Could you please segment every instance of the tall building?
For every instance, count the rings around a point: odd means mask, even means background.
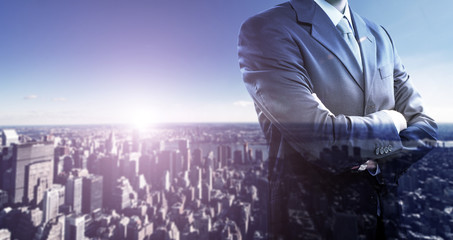
[[[119,175],[118,158],[115,156],[111,155],[107,155],[107,156],[101,158],[99,163],[99,167],[100,173],[103,177],[103,206],[107,207],[111,207],[113,208],[111,199],[112,197],[112,191],[116,180]]]
[[[69,173],[74,167],[74,160],[72,156],[68,155],[64,156],[62,163],[63,161],[63,171],[67,173]]]
[[[250,157],[249,148],[247,141],[245,144],[244,142],[243,149],[243,155],[244,153],[243,159],[243,163],[249,163],[250,159],[251,161]]]
[[[53,162],[54,170],[53,168],[54,179],[56,179],[59,173],[63,171],[64,163],[64,159],[67,154],[68,156],[70,152],[68,147],[62,146],[56,146],[54,152],[54,164]]]
[[[70,176],[67,180],[66,186],[65,197],[65,204],[72,207],[73,212],[77,214],[80,214],[82,209],[82,179],[83,178],[79,177]]]
[[[59,190],[56,188],[50,188],[45,191],[43,203],[43,222],[46,223],[50,220],[55,218],[58,214],[59,204]]]
[[[207,180],[209,188],[209,190],[212,190],[213,184],[213,171],[212,167],[209,167],[208,169]]]
[[[44,191],[52,185],[53,181],[53,163],[54,153],[53,142],[33,142],[35,143],[13,144],[12,166],[11,183],[12,183],[9,190],[10,199],[12,203],[28,203],[32,205],[36,205],[40,203],[43,197]]]
[[[4,209],[3,208],[8,202],[8,194],[7,192],[0,189],[0,209]]]
[[[251,207],[250,203],[239,201],[235,201],[235,202],[230,211],[231,219],[234,220],[241,232],[242,237],[243,236],[247,236],[249,229],[249,224],[251,213]]]
[[[200,148],[196,148],[195,150],[194,148],[193,155],[193,165],[195,166],[202,167],[204,164],[202,157],[203,159],[203,153],[201,149]]]
[[[220,166],[218,167],[224,167],[228,165],[228,161],[231,157],[231,147],[227,145],[219,145],[217,149],[217,161],[218,161]]]
[[[5,129],[1,130],[1,145],[4,146],[9,146],[12,144],[19,144],[19,137],[17,133],[14,129]]]
[[[125,239],[127,238],[128,230],[128,225],[130,221],[130,220],[128,217],[124,216],[123,215],[120,221],[119,221],[117,225],[117,229],[115,235],[116,233],[116,239]]]
[[[201,190],[202,194],[202,198],[201,198],[205,204],[209,204],[211,200],[211,190],[208,183],[204,183],[202,186]]]
[[[167,169],[164,173],[164,176],[162,182],[163,180],[163,189],[166,191],[170,191],[171,186],[171,182],[170,173]]]
[[[51,188],[57,191],[58,193],[58,197],[59,201],[58,202],[59,207],[64,205],[65,203],[65,193],[66,189],[65,185],[57,184],[53,184]]]
[[[203,188],[202,183],[202,169],[197,167],[191,170],[189,176],[191,185],[194,187],[195,193],[195,198],[201,200],[202,198],[202,192]]]
[[[164,150],[159,152],[158,162],[157,167],[157,172],[156,172],[161,180],[164,177],[163,174],[166,170],[169,171],[170,175],[170,181],[174,181],[173,180],[176,176],[177,178],[177,174],[182,171],[182,157],[178,150]]]
[[[90,176],[83,178],[83,184],[82,207],[82,212],[86,214],[88,214],[92,212],[97,209],[101,209],[102,208],[103,198],[103,177],[99,175],[90,175]]]
[[[65,230],[65,240],[81,240],[85,239],[85,220],[83,215],[72,214],[66,217]]]
[[[133,200],[137,200],[137,195],[130,184],[129,180],[124,177],[120,177],[116,182],[116,186],[113,188],[112,195],[111,203],[113,208],[118,211],[122,211],[124,209],[132,206],[133,202]]]
[[[145,230],[142,226],[142,222],[140,218],[137,216],[132,216],[127,226],[127,240],[143,240],[145,237]]]
[[[201,186],[202,178],[202,169],[197,167],[194,167],[189,173],[190,184],[194,187],[199,186]]]
[[[180,139],[182,140],[178,140],[178,149],[182,156],[183,160],[183,169],[187,171],[190,170],[191,162],[191,157],[189,144],[189,140],[185,139]]]
[[[234,152],[234,157],[233,157],[235,165],[236,164],[243,164],[244,162],[242,156],[242,152],[241,150],[237,150],[235,151]]]
[[[182,159],[181,166],[184,170],[188,170],[190,169],[191,161],[190,149],[189,144],[189,140],[185,139],[180,139],[178,140],[173,140],[161,141],[159,147],[161,152],[171,152],[173,155],[175,151],[176,152],[180,155]]]
[[[134,152],[121,156],[119,163],[120,176],[124,176],[131,180],[132,179],[136,178],[139,174],[139,167],[142,168],[139,165],[140,153],[136,152]]]
[[[139,159],[139,174],[144,174],[146,178],[147,182],[154,184],[156,180],[153,178],[155,177],[153,173],[154,167],[156,163],[156,156],[153,154],[142,154]]]
[[[118,150],[117,148],[115,135],[113,129],[110,134],[108,139],[105,144],[106,146],[106,153],[109,154],[116,155],[118,154]]]
[[[11,171],[7,172],[11,167],[11,157],[8,156],[9,148],[1,146],[0,147],[0,189],[8,189],[6,188],[12,184],[9,183],[10,179]]]
[[[255,152],[255,161],[260,162],[264,161],[263,160],[263,151],[258,149],[256,149]]]
[[[63,215],[59,215],[54,219],[50,220],[45,226],[42,233],[41,238],[37,238],[44,240],[44,239],[49,240],[60,240],[64,239],[65,233],[65,216]],[[35,234],[35,239],[37,239],[36,236]]]

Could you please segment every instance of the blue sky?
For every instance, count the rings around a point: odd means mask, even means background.
[[[247,17],[284,1],[242,0],[137,0],[133,1],[101,0],[58,1],[54,0],[26,1],[10,1],[0,1],[0,125],[49,124],[131,123],[141,119],[154,122],[253,122],[257,120],[251,101],[243,85],[237,62],[237,33],[241,24]],[[453,32],[444,27],[453,22],[453,2],[446,0],[436,1],[434,5],[422,0],[409,1],[381,0],[350,0],[351,7],[360,14],[386,27],[396,43],[401,57],[423,97],[429,113],[441,122],[453,122],[453,111],[449,104],[452,100],[453,77]]]

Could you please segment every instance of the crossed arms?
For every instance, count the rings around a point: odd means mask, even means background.
[[[239,61],[245,84],[248,91],[254,101],[259,114],[263,114],[281,133],[283,138],[298,152],[307,160],[336,172],[346,172],[358,164],[352,161],[339,163],[319,158],[321,152],[334,146],[347,146],[361,149],[362,164],[371,159],[378,159],[391,156],[403,150],[416,149],[424,145],[422,140],[426,139],[435,140],[437,127],[434,121],[424,113],[420,95],[414,89],[408,75],[405,71],[395,50],[391,49],[393,56],[393,80],[395,105],[393,109],[382,109],[363,116],[350,116],[342,114],[332,114],[314,94],[313,82],[308,73],[308,66],[304,62],[301,53],[300,43],[295,43],[293,34],[283,26],[267,25],[265,19],[255,18],[243,24],[239,38]],[[347,99],[337,99],[342,102]],[[403,129],[406,122],[407,128]]]

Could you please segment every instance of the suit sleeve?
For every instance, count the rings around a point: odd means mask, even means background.
[[[423,144],[423,140],[433,141],[437,140],[437,126],[434,120],[426,114],[423,105],[421,96],[415,89],[409,76],[401,62],[396,50],[393,46],[394,66],[394,82],[395,104],[395,110],[403,114],[406,119],[408,128],[399,133],[405,147],[411,147]],[[388,33],[387,34],[392,42]],[[392,44],[394,46],[393,41]]]
[[[423,105],[421,96],[416,90],[413,85],[410,77],[403,66],[394,46],[393,48],[394,64],[394,82],[395,104],[395,110],[403,114],[407,122],[408,127],[404,130],[400,132],[400,136],[403,147],[399,153],[391,157],[382,159],[380,163],[384,177],[388,183],[395,183],[398,179],[410,166],[428,153],[432,148],[437,139],[437,125],[433,119],[426,114]],[[388,36],[393,46],[394,45],[387,31]]]
[[[313,91],[310,79],[305,65],[298,44],[294,40],[289,30],[285,29],[285,25],[269,24],[269,19],[254,17],[245,22],[241,27],[238,46],[239,62],[246,87],[257,107],[273,125],[277,127],[285,141],[289,143],[291,147],[302,155],[304,159],[332,172],[338,173],[350,170],[353,166],[378,157],[376,153],[377,146],[388,146],[384,155],[389,155],[402,148],[400,138],[391,118],[385,112],[377,112],[361,117],[357,116],[333,115],[318,101],[312,95]],[[323,158],[325,152],[344,147],[360,149],[361,157],[359,161],[350,159],[340,161],[333,158]]]

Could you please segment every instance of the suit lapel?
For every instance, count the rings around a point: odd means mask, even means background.
[[[326,48],[341,61],[359,87],[365,92],[365,85],[363,79],[363,74],[357,61],[356,60],[354,55],[347,44],[344,40],[339,32],[325,13],[313,0],[292,0],[291,3],[295,10],[299,21],[304,23],[308,23],[312,25],[311,34],[313,38]]]
[[[373,80],[376,70],[376,45],[374,36],[370,33],[366,24],[362,18],[356,13],[351,10],[351,14],[353,19],[354,29],[355,27],[357,37],[361,50],[362,60],[364,67],[364,72],[365,90],[366,96],[369,97],[370,89],[373,85]]]

